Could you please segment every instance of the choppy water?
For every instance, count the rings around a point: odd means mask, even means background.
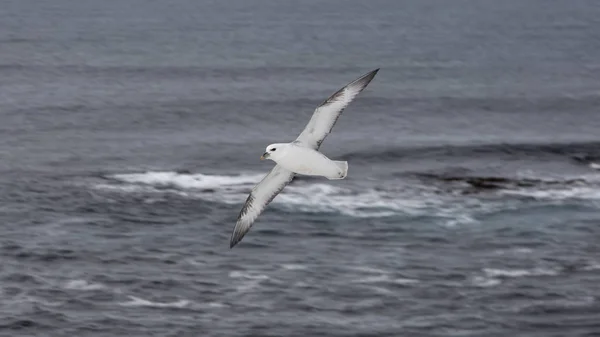
[[[600,159],[600,7],[595,1],[340,1],[142,1],[13,1],[2,2],[0,20],[0,332],[1,336],[567,336],[600,335]],[[248,191],[273,165],[257,160],[266,144],[295,139],[315,106],[342,85],[377,66],[383,68],[364,93],[348,108],[321,149],[330,157],[350,161],[347,180],[297,179],[278,196],[238,247],[228,250],[229,235]]]

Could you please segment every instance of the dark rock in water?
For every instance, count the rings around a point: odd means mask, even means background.
[[[585,179],[580,179],[570,179],[562,181],[559,181],[549,182],[549,184],[555,184],[553,185],[559,184],[568,185],[572,185],[586,183]]]
[[[525,179],[521,180],[516,180],[514,181],[516,186],[519,187],[533,187],[539,184],[540,182],[540,180],[532,179]]]
[[[586,163],[590,161],[589,155],[583,154],[579,154],[571,157],[574,161],[582,163]]]
[[[585,179],[575,178],[577,179],[554,180],[548,180],[524,178],[525,179],[502,177],[486,176],[453,175],[429,173],[419,173],[415,175],[422,179],[431,180],[449,184],[449,186],[443,189],[447,192],[458,189],[460,194],[474,194],[487,191],[503,189],[526,188],[554,186],[580,185],[586,183]]]
[[[176,170],[177,175],[178,174],[187,175],[193,174],[192,173],[190,170],[186,169],[182,169],[180,170]]]
[[[484,178],[470,178],[466,179],[466,182],[475,188],[482,189],[500,189],[506,186],[502,184],[505,184],[511,182],[507,179],[503,178],[497,178],[491,177],[487,178],[483,177]]]
[[[18,319],[20,320],[16,320],[4,325],[5,328],[12,330],[20,330],[34,327],[39,325],[34,321],[29,319]]]
[[[600,157],[587,154],[579,154],[571,157],[572,160],[576,162],[581,164],[590,166],[595,169],[600,165],[596,164],[599,160],[600,162]]]

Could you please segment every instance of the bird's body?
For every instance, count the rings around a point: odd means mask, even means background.
[[[333,161],[320,152],[304,146],[300,143],[291,142],[293,143],[282,143],[269,145],[264,153],[268,154],[268,158],[274,161],[283,168],[296,174],[312,176],[322,176],[331,180],[344,179],[347,175],[348,166],[346,161]],[[277,149],[274,151],[269,151],[273,149]]]
[[[346,178],[349,164],[345,161],[333,161],[318,151],[323,141],[330,132],[343,111],[354,98],[368,85],[377,73],[379,68],[362,76],[339,90],[332,95],[315,110],[310,120],[297,139],[289,143],[277,143],[267,146],[266,151],[260,158],[274,160],[277,164],[252,190],[240,212],[230,242],[230,248],[239,243],[252,226],[256,219],[266,207],[293,179],[296,174],[325,177],[331,180]]]

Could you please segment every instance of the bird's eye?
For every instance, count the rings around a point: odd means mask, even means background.
[[[271,151],[272,152],[276,150],[276,148],[272,148]]]

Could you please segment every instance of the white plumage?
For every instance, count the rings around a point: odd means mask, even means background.
[[[291,172],[298,174],[313,176],[322,176],[332,180],[345,178],[347,174],[347,162],[343,161],[333,161],[321,153],[313,149],[304,146],[300,143],[295,142],[291,143],[286,143],[272,144],[267,147],[264,155],[260,158],[273,160],[279,165]]]
[[[238,219],[230,240],[230,248],[236,245],[250,229],[253,223],[275,196],[280,193],[287,184],[293,180],[295,174],[321,176],[331,179],[343,179],[347,176],[348,164],[344,161],[333,161],[318,151],[319,147],[330,132],[343,111],[348,105],[372,80],[380,69],[376,69],[364,75],[345,86],[332,95],[315,110],[309,122],[296,140],[290,143],[279,143],[268,145],[261,159],[269,159],[278,163],[252,190],[240,212]]]

